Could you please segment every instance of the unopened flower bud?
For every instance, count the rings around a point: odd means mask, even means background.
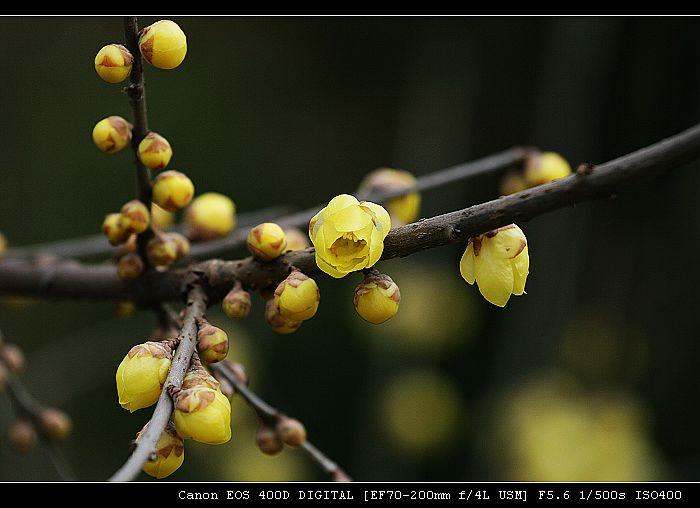
[[[281,316],[294,321],[302,321],[307,320],[314,316],[317,311],[320,300],[320,292],[315,281],[298,270],[294,270],[277,287],[274,294],[274,303],[279,309]]]
[[[280,310],[275,303],[273,299],[271,299],[266,302],[265,313],[265,319],[268,324],[276,333],[283,334],[289,334],[295,332],[301,325],[303,321],[296,321],[285,317],[280,314]]]
[[[20,453],[25,454],[29,452],[37,443],[37,437],[35,429],[33,425],[29,420],[22,418],[17,418],[12,424],[8,430],[8,440],[13,449]]]
[[[380,324],[386,321],[392,317],[397,313],[400,302],[400,291],[398,287],[388,275],[373,271],[356,287],[353,300],[356,311],[364,320],[374,324]]]
[[[263,453],[269,455],[275,455],[279,453],[283,450],[283,443],[279,435],[275,429],[263,422],[257,429],[256,438],[256,444]]]
[[[165,168],[171,160],[173,154],[171,146],[165,138],[154,132],[149,132],[138,145],[137,156],[144,166],[151,169],[158,170]]]
[[[110,44],[105,46],[97,53],[94,63],[97,74],[105,81],[109,83],[118,83],[125,80],[129,75],[131,71],[133,62],[133,57],[127,48],[122,45],[116,44]]]
[[[159,174],[154,181],[153,190],[153,201],[162,208],[168,211],[173,212],[188,205],[192,199],[194,192],[194,186],[191,180],[184,174],[180,172],[170,170]]]
[[[72,422],[69,416],[62,411],[55,408],[45,408],[40,412],[39,417],[40,430],[47,438],[53,441],[59,441],[65,439],[70,433],[72,429]]]
[[[137,279],[143,272],[144,268],[144,262],[139,255],[135,253],[127,253],[118,260],[117,267],[117,274],[120,280],[128,281]]]
[[[229,343],[227,334],[221,329],[212,325],[204,320],[201,319],[198,334],[198,350],[202,360],[209,363],[215,363],[224,359],[228,355]]]
[[[231,319],[240,320],[245,318],[249,315],[252,303],[250,294],[242,288],[240,284],[229,291],[222,301],[222,308],[225,314]]]
[[[383,167],[373,171],[366,176],[361,183],[359,188],[360,194],[369,194],[399,192],[411,189],[415,186],[416,179],[410,172],[403,170]],[[413,222],[418,216],[421,199],[420,192],[411,192],[402,196],[396,197],[388,200],[385,206],[391,217],[391,225],[400,226]]]
[[[178,259],[185,257],[189,254],[190,248],[190,243],[188,239],[183,235],[179,233],[175,232],[171,232],[166,234],[169,239],[175,243],[177,249],[176,254]]]
[[[222,194],[211,192],[202,194],[194,199],[191,204],[187,209],[185,216],[185,222],[188,236],[194,239],[205,240],[226,236],[234,229],[236,224],[235,203],[228,197]]]
[[[121,209],[121,226],[130,234],[139,234],[146,230],[150,223],[150,213],[147,207],[139,200],[133,200],[124,204]]]
[[[144,58],[152,65],[161,69],[172,69],[178,67],[182,62],[186,56],[187,48],[186,36],[179,26],[174,22],[170,20],[161,20],[143,29],[140,36],[139,43],[139,49]]]
[[[24,368],[25,362],[25,357],[23,351],[16,345],[12,343],[4,342],[0,344],[0,360],[10,372],[15,373],[19,372]]]
[[[103,152],[110,154],[116,153],[121,151],[128,146],[132,138],[132,125],[122,117],[113,115],[99,121],[94,127],[92,133],[92,138],[97,148]]]
[[[532,187],[550,182],[557,179],[563,178],[571,174],[571,168],[568,162],[558,154],[554,152],[531,152],[526,160],[524,174],[525,181],[528,186]]]
[[[147,407],[155,403],[159,397],[168,374],[172,358],[172,345],[166,342],[150,342],[150,341],[133,347],[120,363],[116,373],[116,379],[120,405],[132,412],[138,409]]]
[[[106,216],[102,225],[102,230],[109,241],[111,245],[115,246],[125,242],[129,238],[130,234],[122,225],[121,222],[122,217],[121,213],[111,213]]]
[[[302,250],[308,248],[311,244],[307,235],[297,228],[290,228],[284,230],[287,242],[286,250],[291,251]]]
[[[299,447],[306,439],[306,432],[305,428],[301,422],[295,419],[283,415],[278,421],[276,428],[276,430],[281,440],[286,444],[293,447]]]
[[[509,195],[526,189],[528,186],[524,179],[520,174],[513,172],[509,172],[501,178],[500,189],[500,194],[503,196]]]
[[[177,258],[178,248],[177,244],[168,236],[163,234],[156,234],[152,239],[148,241],[146,248],[146,252],[150,263],[155,266],[168,266],[174,262]]]
[[[174,398],[175,409],[174,414],[174,421],[178,434],[185,438],[191,438],[197,441],[209,444],[221,444],[227,442],[231,436],[230,420],[231,414],[230,402],[221,391],[204,385],[200,385],[193,388],[179,391]]]
[[[269,261],[276,258],[286,250],[286,239],[285,234],[281,227],[274,223],[263,223],[251,229],[247,238],[247,247],[254,257],[263,261]]]
[[[165,210],[156,204],[152,202],[150,211],[151,213],[151,218],[153,227],[159,230],[166,230],[170,228],[174,223],[175,217],[173,213]]]
[[[164,478],[170,475],[178,469],[182,464],[184,460],[184,441],[177,433],[173,424],[169,423],[156,444],[155,460],[150,460],[145,463],[142,470],[149,475],[158,479]],[[137,434],[137,440],[141,433],[145,432],[146,426],[142,431]]]
[[[136,310],[136,307],[134,303],[130,301],[115,301],[113,305],[115,316],[121,319],[126,319],[132,317]]]

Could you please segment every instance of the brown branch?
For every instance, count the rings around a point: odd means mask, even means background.
[[[700,157],[700,124],[658,143],[563,179],[491,201],[427,219],[392,230],[386,238],[382,260],[407,256],[416,252],[454,242],[466,242],[467,238],[510,223],[525,221],[553,210],[588,200],[610,197],[626,186],[642,178],[672,170]],[[179,287],[185,272],[181,270],[152,273],[130,284],[119,281],[113,267],[84,266],[76,263],[61,263],[48,266],[36,266],[25,261],[8,260],[0,264],[0,293],[16,293],[63,297],[77,297],[127,299],[143,304],[152,304],[161,301],[173,301],[179,299]],[[290,267],[295,266],[309,275],[319,272],[315,263],[313,248],[302,251],[289,252],[271,263],[260,263],[250,258],[227,262],[216,260],[202,262],[191,267],[203,276],[211,303],[221,298],[237,279],[250,288],[267,287],[286,277]]]
[[[218,375],[226,379],[234,387],[236,391],[256,413],[260,419],[274,428],[280,420],[287,416],[266,402],[249,388],[242,380],[227,368],[228,364],[224,362],[210,365],[211,369]],[[334,481],[351,481],[350,477],[333,461],[330,459],[307,439],[300,446],[309,456],[323,471],[327,475]]]
[[[135,450],[125,463],[108,481],[131,481],[137,477],[144,465],[155,452],[157,443],[168,422],[173,411],[173,402],[169,393],[170,388],[180,388],[191,359],[196,348],[197,336],[197,320],[203,317],[207,306],[207,298],[200,285],[194,282],[189,288],[181,332],[178,338],[179,343],[161,394],[149,423],[137,442]]]

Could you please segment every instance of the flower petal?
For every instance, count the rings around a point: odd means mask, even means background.
[[[528,247],[526,246],[520,254],[515,259],[511,260],[514,276],[513,294],[518,296],[523,294],[526,281],[529,271],[529,258]]]
[[[342,194],[333,198],[328,204],[324,210],[326,216],[332,215],[350,206],[358,204],[358,200],[353,196],[346,194]]]
[[[475,260],[475,276],[477,284],[481,293],[487,301],[500,307],[505,306],[512,293],[514,282],[513,268],[509,259],[504,259],[494,255],[482,246],[482,250]]]
[[[366,267],[371,267],[380,259],[383,252],[384,245],[383,244],[383,240],[386,235],[384,235],[379,231],[376,228],[372,230],[371,239],[369,243],[369,259]]]
[[[385,238],[391,228],[391,218],[386,209],[379,205],[371,202],[364,201],[360,203],[361,208],[365,209],[371,216],[376,227],[383,235],[382,239]]]
[[[466,282],[473,285],[475,281],[476,277],[475,272],[475,259],[473,243],[474,242],[470,241],[460,261],[460,271],[461,275]]]
[[[484,234],[483,248],[489,251],[489,254],[504,259],[512,259],[522,252],[527,244],[525,236],[521,229],[515,223],[498,230],[496,236],[490,237]]]
[[[331,276],[335,278],[341,278],[345,276],[348,272],[342,272],[337,269],[324,260],[319,254],[318,250],[316,253],[316,261],[317,265],[322,271]]]
[[[335,229],[340,232],[351,232],[363,229],[372,222],[372,217],[368,214],[359,206],[348,206],[332,214],[326,214],[326,221],[332,224]]]

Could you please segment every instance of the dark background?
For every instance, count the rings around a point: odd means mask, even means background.
[[[614,200],[578,205],[520,224],[529,239],[531,264],[526,296],[512,299],[504,310],[492,306],[459,277],[458,262],[464,246],[451,246],[379,265],[402,287],[402,309],[394,320],[377,328],[363,322],[353,313],[352,292],[360,277],[317,278],[323,295],[319,314],[291,336],[277,336],[263,323],[260,299],[250,320],[231,324],[215,306],[209,319],[231,333],[231,357],[249,367],[253,388],[272,403],[304,421],[311,440],[361,480],[698,480],[700,447],[697,437],[699,372],[697,290],[700,217],[697,210],[698,163],[621,192]],[[575,165],[583,161],[602,162],[666,137],[697,122],[700,115],[700,21],[674,18],[176,18],[188,37],[187,60],[173,72],[146,67],[150,127],[170,139],[175,154],[170,167],[188,173],[199,192],[220,191],[233,197],[241,213],[280,203],[307,208],[354,189],[367,171],[386,164],[422,174],[516,145],[530,144],[559,152]],[[128,103],[119,86],[102,82],[93,71],[93,57],[104,44],[123,41],[121,18],[0,18],[1,103],[0,156],[0,229],[15,246],[98,232],[103,217],[133,196],[133,168],[129,154],[102,155],[89,137],[94,123],[111,113],[129,117]],[[145,340],[154,323],[151,313],[139,312],[130,320],[115,319],[110,302],[38,302],[4,297],[0,309],[0,328],[28,352],[28,367],[22,378],[39,399],[66,409],[74,419],[75,431],[63,447],[80,480],[104,480],[127,458],[129,441],[149,418],[149,409],[130,414],[118,406],[113,373],[130,346]],[[265,457],[253,447],[255,418],[239,400],[233,404],[233,440],[216,447],[187,442],[185,464],[171,480],[309,480],[323,478],[301,451],[285,450],[279,457]],[[422,216],[431,216],[498,196],[497,175],[425,193]],[[0,444],[0,480],[53,480],[57,478],[41,449],[21,457]],[[0,396],[0,429],[6,429],[12,417],[6,397]]]

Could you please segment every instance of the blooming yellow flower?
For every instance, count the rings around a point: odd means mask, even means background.
[[[156,445],[156,456],[155,460],[147,461],[142,468],[144,472],[158,479],[164,478],[170,475],[178,469],[184,461],[184,444],[183,440],[177,433],[173,425],[169,424],[160,437]]]
[[[231,429],[230,425],[231,409],[230,402],[220,390],[204,385],[199,385],[180,392],[176,397],[175,403],[174,420],[178,433],[185,438],[191,438],[197,441],[209,444],[221,444],[227,442],[231,436]]]
[[[470,239],[466,250],[460,261],[460,271],[463,278],[470,284],[476,282],[482,295],[491,303],[501,307],[505,306],[512,294],[518,296],[524,294],[524,289],[529,270],[529,257],[526,237],[518,226],[511,224]]]
[[[168,374],[171,363],[172,351],[170,347],[161,342],[150,342],[150,341],[133,347],[120,363],[116,373],[116,379],[119,402],[122,407],[132,412],[138,409],[147,407],[155,403],[158,399]]]
[[[415,187],[416,179],[410,172],[404,170],[382,167],[373,171],[366,176],[361,183],[359,189],[360,193],[389,192],[397,192]],[[413,222],[418,216],[420,208],[421,196],[419,192],[410,192],[410,193],[388,200],[386,206],[391,217],[392,225],[397,226],[404,225]]]
[[[351,272],[373,266],[381,257],[383,250],[383,242],[391,228],[391,220],[388,212],[382,207],[374,203],[364,201],[360,202],[353,196],[342,194],[332,199],[327,206],[314,216],[309,223],[309,236],[315,248],[317,264],[322,271],[336,278],[340,278]]]

